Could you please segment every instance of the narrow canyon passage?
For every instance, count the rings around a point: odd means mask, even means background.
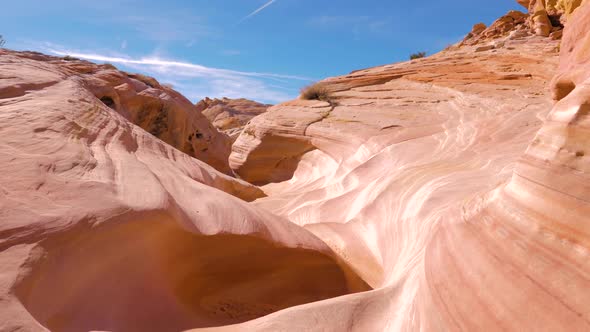
[[[462,41],[430,56],[358,70],[306,86],[297,99],[269,105],[243,99],[205,99],[196,103],[154,78],[71,57],[0,48],[0,331],[45,332],[111,331],[116,332],[284,332],[539,331],[590,331],[590,158],[590,23],[590,2],[558,0],[581,8],[555,15],[555,2],[518,0],[529,12],[510,11],[489,25],[477,23]]]

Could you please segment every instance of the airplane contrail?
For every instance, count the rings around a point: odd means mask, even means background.
[[[275,2],[277,1],[275,0],[271,0],[265,4],[254,11],[240,20],[236,25],[238,25],[252,17],[256,15],[269,6]]]

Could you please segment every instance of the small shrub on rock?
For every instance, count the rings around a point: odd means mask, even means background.
[[[325,101],[329,102],[331,98],[330,97],[330,92],[325,83],[315,83],[305,87],[301,89],[301,94],[300,98],[304,100],[316,100]]]
[[[62,58],[65,61],[79,61],[80,59],[78,58],[67,55]]]
[[[413,60],[422,58],[426,57],[426,52],[418,52],[410,55],[410,60]]]

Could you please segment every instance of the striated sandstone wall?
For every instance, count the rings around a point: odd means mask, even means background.
[[[338,161],[347,156],[355,153],[359,146],[376,136],[388,137],[391,144],[443,132],[448,122],[460,115],[453,110],[460,110],[463,106],[473,108],[472,116],[493,100],[497,100],[494,109],[549,108],[545,95],[547,91],[546,84],[551,78],[556,63],[558,41],[527,35],[511,35],[497,39],[497,46],[482,50],[478,45],[472,46],[467,45],[424,59],[356,71],[346,76],[331,78],[321,82],[330,90],[330,102],[295,100],[272,107],[265,113],[253,119],[233,145],[230,157],[230,166],[236,174],[247,181],[258,184],[283,181],[291,178],[298,162],[305,153],[318,148]]]
[[[281,218],[245,203],[265,195],[259,188],[221,173],[210,166],[167,144],[131,121],[150,127],[162,106],[168,107],[168,127],[159,127],[162,137],[174,140],[177,131],[184,135],[187,126],[215,137],[206,120],[190,106],[182,108],[187,100],[143,77],[131,78],[109,66],[100,66],[78,61],[68,62],[38,54],[1,51],[0,56],[0,238],[0,331],[174,331],[239,323],[289,307],[366,290],[368,286],[320,240],[308,231]],[[224,155],[224,150],[212,141],[210,158]],[[144,121],[136,121],[141,109],[146,111]],[[182,118],[194,121],[178,123]]]
[[[522,37],[520,46],[510,43],[505,50],[493,49],[479,52],[490,56],[484,60],[472,52],[459,60],[452,50],[444,55],[457,69],[445,75],[425,71],[429,88],[445,86],[458,95],[452,103],[445,102],[441,90],[423,95],[427,84],[413,90],[408,79],[405,84],[415,100],[425,100],[425,96],[439,96],[440,110],[425,102],[421,108],[442,117],[443,130],[431,134],[419,126],[423,135],[393,141],[391,133],[369,139],[351,155],[338,159],[319,149],[305,155],[292,180],[262,187],[269,196],[253,203],[310,230],[327,243],[377,290],[298,307],[242,324],[210,331],[254,330],[373,331],[583,331],[590,329],[589,302],[590,205],[589,112],[587,37],[590,33],[590,6],[585,4],[573,13],[566,26],[558,70],[555,53],[549,53],[542,47],[558,43],[538,36]],[[526,83],[518,79],[478,81],[478,72],[494,77],[481,66],[509,64],[513,75],[523,74],[524,65],[531,75]],[[401,86],[388,92],[382,85],[362,88],[381,93],[380,98],[403,99]],[[550,100],[550,89],[558,89],[562,77],[569,77],[571,88],[560,93],[556,104]],[[359,100],[360,89],[353,90],[357,105],[376,102],[372,99]],[[366,74],[387,69],[380,67],[359,72]],[[398,120],[415,115],[411,113],[394,115]],[[416,61],[425,66],[437,57]],[[467,76],[461,84],[455,75]],[[550,85],[552,74],[558,78]]]
[[[6,77],[2,82],[0,93],[1,98],[10,98],[24,95],[29,87],[41,87],[67,80],[74,81],[83,89],[87,89],[98,100],[141,128],[179,150],[208,164],[225,173],[230,173],[227,161],[232,141],[225,135],[218,132],[196,108],[190,101],[176,91],[161,85],[155,79],[139,74],[130,74],[119,71],[111,65],[97,65],[89,62],[72,59],[66,61],[61,58],[48,56],[37,53],[0,50],[2,60],[2,71]],[[77,103],[78,99],[70,102]]]
[[[328,102],[296,100],[276,106],[251,121],[234,146],[231,166],[242,176],[263,183],[292,179],[258,188],[225,175],[162,142],[102,102],[74,75],[63,78],[61,69],[41,61],[29,63],[18,70],[19,58],[0,56],[0,137],[0,299],[0,330],[41,331],[153,331],[193,329],[203,331],[590,331],[590,259],[590,198],[588,45],[590,32],[590,5],[584,3],[567,21],[559,60],[556,39],[527,34],[496,37],[492,48],[466,45],[423,59],[366,69],[323,81],[330,91]]]

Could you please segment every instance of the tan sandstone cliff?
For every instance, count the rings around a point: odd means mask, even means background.
[[[517,2],[529,10],[530,16],[529,24],[536,34],[543,36],[550,36],[548,35],[562,29],[563,24],[567,21],[574,12],[585,0],[518,0]]]
[[[292,306],[369,289],[321,240],[308,231],[246,203],[264,195],[260,189],[231,177],[163,142],[178,137],[182,147],[196,139],[206,141],[202,146],[211,150],[202,159],[221,165],[225,145],[213,139],[219,135],[185,98],[142,77],[126,75],[108,66],[99,66],[77,61],[71,62],[41,55],[2,50],[0,54],[0,285],[0,330],[43,331],[177,331],[198,327],[217,326],[241,322]],[[186,141],[187,127],[204,134]],[[163,113],[168,117],[163,123],[156,121]]]
[[[118,107],[110,108],[85,82],[103,74],[63,75],[64,64],[7,51],[0,54],[0,217],[0,330],[43,331],[367,331],[585,331],[590,329],[590,228],[590,130],[590,4],[584,3],[566,19],[563,40],[536,35],[520,23],[471,45],[466,43],[428,58],[367,69],[320,82],[330,91],[325,101],[300,99],[283,103],[252,119],[233,145],[229,165],[241,177],[261,187],[225,175],[169,145],[133,123]],[[512,23],[502,18],[497,27]]]
[[[375,137],[383,137],[391,144],[443,132],[466,118],[470,120],[516,110],[546,110],[551,106],[545,95],[548,90],[546,84],[552,78],[557,59],[558,42],[537,36],[511,34],[497,39],[498,48],[480,51],[477,46],[462,46],[457,50],[441,53],[429,58],[357,71],[345,76],[327,79],[321,82],[330,92],[331,102],[312,100],[295,100],[272,107],[268,112],[253,119],[233,145],[229,164],[237,174],[247,181],[259,184],[290,179],[300,157],[307,152],[318,148],[336,160],[353,153],[363,143]],[[467,108],[474,111],[465,113]]]
[[[238,137],[248,122],[253,118],[265,112],[271,105],[260,103],[246,99],[228,99],[230,98],[214,99],[206,98],[196,103],[196,108],[220,131],[226,134],[234,140]]]
[[[280,165],[285,153],[265,147],[264,142],[282,139],[313,152],[305,154],[290,181],[262,187],[269,196],[253,203],[307,228],[327,243],[377,290],[296,308],[223,330],[304,330],[313,322],[322,326],[312,330],[397,331],[588,330],[590,321],[585,309],[589,302],[587,256],[589,252],[587,222],[589,218],[587,152],[589,142],[584,127],[588,97],[584,92],[586,49],[590,8],[586,5],[573,14],[567,24],[557,78],[550,84],[557,67],[556,41],[543,37],[510,33],[498,40],[496,48],[477,52],[478,46],[464,47],[421,60],[365,70],[322,82],[333,90],[331,103],[299,101],[278,105],[254,120],[237,142],[232,153],[233,168],[249,177],[250,168],[261,154],[267,161],[258,165]],[[342,138],[344,134],[354,136],[361,144]],[[559,96],[560,102],[553,107],[552,95]]]
[[[93,96],[82,99],[64,97],[73,106],[87,107],[87,117],[95,116],[97,102],[114,110],[126,119],[181,151],[206,163],[225,173],[229,173],[227,161],[231,143],[228,137],[218,132],[189,100],[175,91],[158,83],[155,79],[139,74],[131,74],[119,71],[111,65],[98,65],[68,57],[62,58],[49,56],[33,52],[13,52],[0,50],[0,56],[2,60],[2,78],[0,90],[0,98],[6,99],[21,97],[38,90],[42,91],[63,81],[72,82],[76,89],[85,89]]]

